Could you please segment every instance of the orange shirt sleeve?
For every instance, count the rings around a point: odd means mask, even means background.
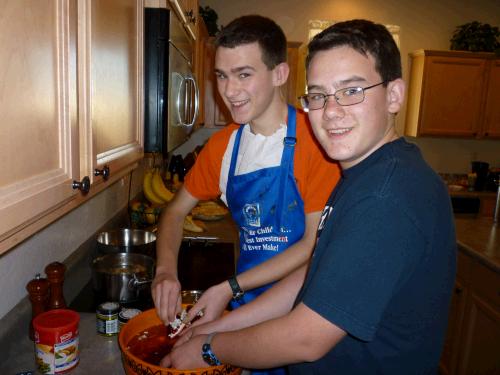
[[[302,110],[297,110],[297,136],[296,151],[294,157],[294,173],[299,190],[303,200],[305,213],[309,213],[318,211],[322,211],[330,195],[341,176],[340,167],[337,162],[332,161],[324,152],[314,136],[312,129],[306,114]]]
[[[203,147],[194,164],[185,177],[184,182],[184,187],[188,190],[191,195],[200,200],[204,200],[213,199],[219,197],[221,193],[219,186],[222,160],[228,144],[231,135],[239,126],[235,124],[230,124],[223,129],[211,136],[206,145]]]

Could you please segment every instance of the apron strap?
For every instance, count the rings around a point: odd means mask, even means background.
[[[240,125],[236,134],[232,152],[231,160],[228,175],[227,191],[226,196],[233,193],[232,192],[233,188],[232,179],[234,175],[236,168],[237,159],[241,136],[245,125]]]
[[[284,146],[281,163],[281,169],[279,183],[279,191],[282,195],[276,207],[276,212],[279,218],[278,225],[279,225],[278,230],[281,231],[281,225],[285,212],[283,209],[283,205],[286,199],[286,194],[285,194],[287,186],[289,172],[293,173],[294,150],[296,142],[296,109],[288,103],[287,132],[286,136],[283,140]]]

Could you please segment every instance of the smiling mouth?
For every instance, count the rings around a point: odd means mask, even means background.
[[[248,100],[243,100],[241,101],[232,101],[230,102],[231,106],[237,108],[242,106],[248,103],[250,101]]]
[[[327,130],[327,132],[329,135],[336,136],[343,135],[348,133],[353,129],[351,128],[343,128],[339,129],[333,129]]]

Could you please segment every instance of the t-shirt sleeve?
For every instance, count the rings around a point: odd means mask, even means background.
[[[327,222],[322,232],[314,254],[308,278],[298,299],[326,319],[360,340],[369,341],[373,339],[386,308],[401,284],[405,282],[423,256],[425,247],[425,240],[411,220],[394,204],[379,198],[367,198],[346,209],[331,222]],[[334,206],[332,215],[336,215]]]
[[[191,195],[200,200],[206,200],[216,198],[221,194],[219,184],[220,175],[223,156],[228,144],[230,136],[235,127],[230,125],[212,136],[203,148],[197,158],[195,163],[184,178],[184,187],[188,190]]]

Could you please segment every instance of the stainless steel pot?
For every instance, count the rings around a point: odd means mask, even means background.
[[[101,232],[97,237],[97,248],[98,254],[123,253],[138,253],[147,255],[155,258],[156,235],[153,233],[148,231],[137,229],[119,229],[114,231]]]
[[[94,290],[108,301],[122,302],[130,302],[135,301],[146,295],[149,291],[149,286],[154,276],[154,268],[155,264],[154,259],[144,254],[130,253],[103,254],[92,261],[92,281]]]

